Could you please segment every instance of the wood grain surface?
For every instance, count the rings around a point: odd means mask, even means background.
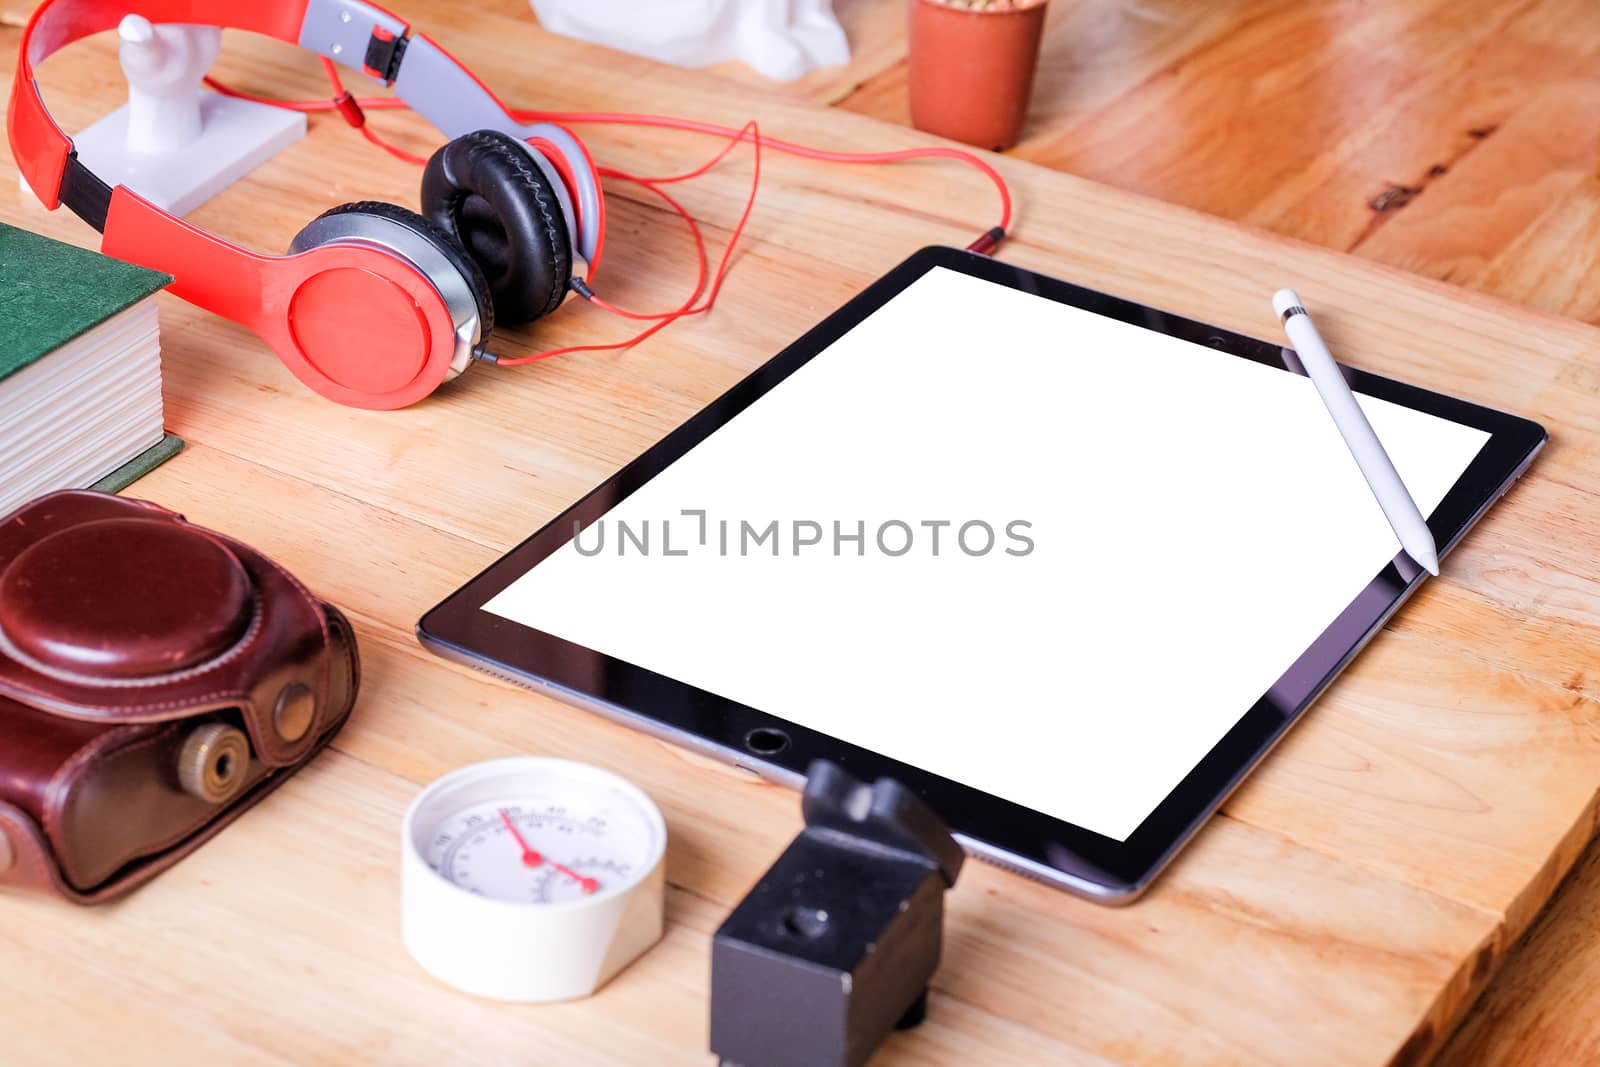
[[[8,1064],[92,1061],[114,1046],[125,1063],[704,1063],[709,933],[799,827],[798,798],[584,713],[427,656],[410,633],[418,614],[921,244],[964,243],[994,220],[987,186],[959,170],[930,165],[848,170],[768,157],[763,197],[719,308],[626,353],[576,357],[519,369],[478,368],[429,402],[396,414],[348,411],[311,396],[244,330],[163,297],[169,425],[192,445],[136,491],[259,545],[352,615],[368,667],[362,700],[335,749],[191,859],[125,902],[90,912],[14,895],[0,899],[0,1020]],[[927,1026],[893,1038],[883,1063],[1416,1064],[1432,1055],[1593,835],[1600,755],[1590,663],[1600,641],[1591,522],[1600,488],[1600,330],[1028,163],[1006,159],[1021,211],[1005,259],[1239,330],[1272,335],[1267,293],[1288,279],[1316,306],[1331,344],[1351,362],[1541,419],[1553,433],[1546,455],[1138,905],[1117,911],[1088,904],[978,863],[950,898],[949,941]],[[464,762],[518,753],[569,755],[621,771],[653,795],[670,824],[668,934],[664,943],[591,1001],[536,1009],[485,1005],[432,984],[406,957],[397,936],[399,814],[421,784]],[[505,0],[482,10],[435,1],[401,8],[512,102],[559,109],[638,108],[734,123],[758,116],[769,133],[838,148],[881,149],[926,142],[922,135],[794,96],[840,97],[822,78],[781,91],[658,66],[547,35]],[[315,116],[309,137],[197,212],[192,220],[259,249],[281,249],[310,217],[341,201],[374,197],[414,205],[418,176],[328,116]],[[605,282],[608,297],[640,306],[675,303],[688,281],[685,237],[652,202],[616,186]],[[123,88],[107,41],[50,60],[41,79],[61,124],[75,130],[118,103]],[[297,97],[322,94],[313,62],[295,50],[229,33],[218,73],[244,88]],[[585,133],[603,163],[660,174],[701,161],[715,147],[684,135],[600,128]],[[747,154],[682,190],[715,243],[725,239],[748,185]],[[498,345],[509,352],[627,336],[627,325],[572,305]],[[0,166],[0,217],[80,244],[94,236],[75,219],[22,198],[9,162]],[[1172,58],[1222,32],[1209,13],[1155,35]],[[417,151],[435,140],[412,116],[383,113],[371,121]],[[0,29],[0,76],[9,76],[18,33]],[[1119,74],[1109,62],[1100,91],[1109,108]],[[851,25],[887,16],[851,3]]]
[[[1343,0],[1053,0],[1029,125],[1012,156],[1595,323],[1600,318],[1600,6],[1589,0],[1412,0],[1382,4]],[[850,66],[812,73],[792,91],[890,121],[909,121],[902,5],[871,0],[835,0],[856,50]],[[752,77],[730,65],[727,76]]]

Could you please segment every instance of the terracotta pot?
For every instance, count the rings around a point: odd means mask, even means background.
[[[985,148],[1000,150],[1015,145],[1025,123],[1047,7],[1043,0],[1025,7],[981,9],[955,7],[933,0],[910,0],[909,64],[912,123],[918,129]]]

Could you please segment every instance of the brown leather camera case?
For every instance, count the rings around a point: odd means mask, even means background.
[[[79,903],[99,902],[136,887],[194,850],[314,756],[345,723],[360,683],[355,639],[346,619],[260,553],[154,505],[91,492],[63,492],[40,498],[0,521],[0,884],[47,890]]]

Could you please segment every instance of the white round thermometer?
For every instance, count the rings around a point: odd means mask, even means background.
[[[589,995],[660,939],[663,931],[665,823],[658,809],[641,790],[607,771],[572,761],[532,757],[496,760],[463,768],[433,783],[414,800],[403,823],[402,919],[404,943],[414,958],[433,976],[468,993],[507,1001],[553,1001]]]

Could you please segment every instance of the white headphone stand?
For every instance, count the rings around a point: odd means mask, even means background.
[[[306,115],[202,90],[201,80],[219,54],[221,30],[216,27],[172,24],[154,25],[142,16],[128,14],[119,25],[121,66],[129,84],[129,101],[72,138],[82,164],[110,185],[124,184],[144,198],[179,217],[185,215],[306,134]]]

